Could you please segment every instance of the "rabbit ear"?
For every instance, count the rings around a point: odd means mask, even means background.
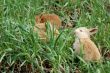
[[[91,28],[89,29],[90,35],[91,35],[95,34],[98,30],[97,26],[96,28]]]

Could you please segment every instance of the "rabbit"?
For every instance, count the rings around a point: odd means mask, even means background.
[[[58,15],[54,14],[40,14],[42,15],[37,15],[36,18],[36,23],[46,23],[48,21],[53,25],[55,25],[55,28],[58,29],[60,28],[62,23]]]
[[[59,29],[61,25],[61,21],[59,17],[55,14],[40,14],[42,15],[37,15],[36,18],[36,22],[34,28],[34,30],[35,32],[38,28],[38,34],[40,38],[41,39],[46,40],[46,36],[47,38],[46,33],[46,26],[45,25],[47,21],[50,22],[50,27],[52,31],[53,27],[55,29],[54,32],[55,37],[56,36],[60,35],[59,34],[58,28]]]
[[[81,52],[81,46],[83,46],[83,50],[82,48],[83,54],[83,59],[86,61],[97,61],[101,59],[101,55],[97,47],[93,41],[91,40],[90,36],[96,33],[98,29],[96,28],[91,28],[89,29],[85,27],[80,27],[78,28],[74,31],[75,35],[76,39],[75,37],[75,42],[73,44],[73,48],[75,49],[75,53],[80,54]]]
[[[34,31],[37,31],[38,28],[38,34],[40,38],[41,39],[46,40],[46,30],[45,23],[36,23],[38,24],[34,26]],[[59,32],[56,28],[54,31],[54,35],[56,36],[59,35]],[[51,24],[50,23],[50,28],[52,31],[53,28]]]

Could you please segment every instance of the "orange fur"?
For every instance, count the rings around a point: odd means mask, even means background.
[[[46,23],[48,21],[53,25],[55,25],[56,29],[59,29],[61,25],[61,21],[58,15],[54,14],[44,14],[36,16],[36,23]]]
[[[38,28],[38,34],[41,39],[46,39],[46,35],[45,31],[46,33],[45,23],[37,23],[34,27],[34,31],[37,31]]]
[[[36,22],[34,27],[34,31],[36,31],[38,27],[38,34],[41,39],[46,39],[46,29],[45,24],[48,20],[50,23],[50,28],[53,29],[53,26],[55,30],[54,31],[55,36],[57,36],[59,33],[58,29],[59,29],[61,25],[61,21],[59,17],[57,16],[59,15],[53,14],[40,14],[42,15],[37,15],[36,18]]]

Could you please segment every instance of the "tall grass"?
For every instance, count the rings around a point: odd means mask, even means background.
[[[88,63],[84,61],[84,60],[79,57],[79,59],[81,59],[78,63],[75,61],[75,56],[73,48],[72,50],[72,45],[74,41],[74,34],[71,33],[74,31],[74,27],[72,30],[72,28],[60,29],[60,34],[56,39],[51,32],[48,36],[50,36],[49,41],[46,43],[39,39],[39,37],[37,33],[33,32],[33,28],[35,23],[35,17],[37,14],[44,13],[54,13],[60,16],[61,20],[67,23],[71,21],[77,27],[83,26],[92,27],[98,26],[98,33],[92,38],[100,49],[103,50],[110,50],[110,28],[110,9],[109,11],[110,1],[108,0],[75,0],[77,1],[69,0],[62,0],[58,2],[57,0],[1,0],[0,3],[0,21],[1,19],[0,26],[0,71],[3,72],[13,73],[20,72],[22,73],[23,71],[28,73],[32,72],[33,73],[37,72],[40,73],[44,73],[49,70],[50,70],[50,68],[52,73],[62,73],[60,72],[70,73],[70,71],[73,73],[76,71],[76,67],[78,64],[78,69],[83,73],[110,73],[109,68],[110,70],[110,61],[103,56],[103,63]]]

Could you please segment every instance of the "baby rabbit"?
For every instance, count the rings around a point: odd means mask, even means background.
[[[58,29],[60,28],[62,22],[61,21],[58,15],[54,14],[40,14],[42,15],[37,15],[36,18],[36,23],[46,23],[48,21],[53,25],[55,25],[55,28]]]
[[[46,40],[46,29],[45,25],[46,27],[45,23],[36,23],[38,24],[34,26],[34,30],[35,32],[38,28],[38,34],[40,38],[40,39],[45,40]],[[56,37],[59,33],[59,31],[58,30],[54,28],[54,34]],[[51,24],[50,23],[50,28],[52,31],[53,28]]]
[[[46,40],[47,35],[46,37],[46,25],[45,25],[47,21],[50,22],[50,29],[52,30],[54,27],[55,31],[54,29],[54,34],[56,37],[59,33],[58,29],[59,29],[61,25],[61,21],[59,17],[57,15],[53,14],[44,14],[36,16],[36,22],[34,27],[34,31],[36,31],[38,28],[38,34],[41,40],[42,39]]]
[[[93,28],[89,29],[85,27],[81,27],[79,29],[78,27],[75,31],[75,34],[76,38],[74,43],[73,46],[74,50],[75,48],[75,53],[78,53],[78,55],[81,51],[81,46],[82,44],[83,48],[82,50],[84,54],[83,55],[84,60],[89,61],[95,61],[100,60],[101,56],[101,55],[98,49],[94,43],[90,38],[90,35],[95,34],[97,32],[97,28]]]

